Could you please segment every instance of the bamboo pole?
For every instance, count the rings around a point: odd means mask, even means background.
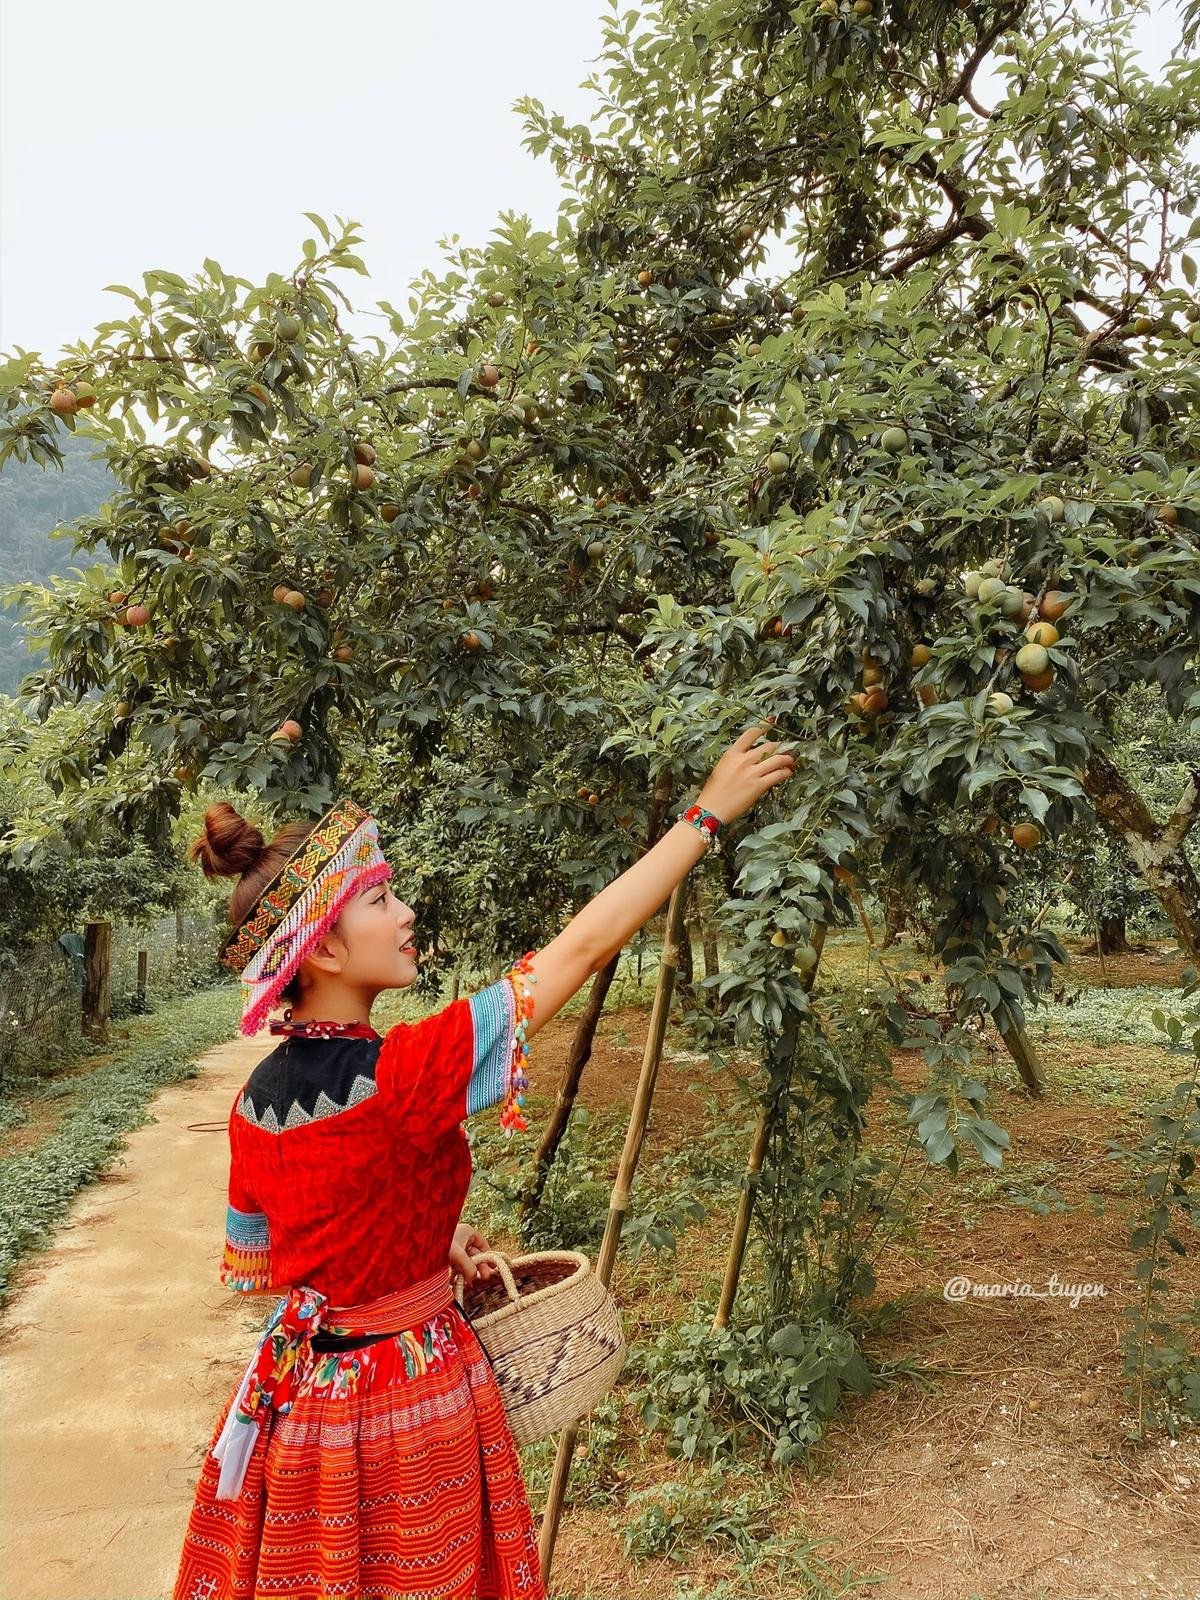
[[[519,1205],[522,1222],[538,1210],[551,1167],[568,1126],[584,1070],[591,1057],[595,1035],[608,994],[618,969],[621,950],[594,977],[586,1006],[571,1042],[555,1102],[539,1142],[534,1158],[534,1174]],[[668,813],[672,790],[670,774],[665,771],[659,775],[649,799],[644,850],[648,851],[658,842]]]
[[[595,1266],[596,1275],[608,1286],[630,1197],[630,1192],[652,1104],[677,969],[687,881],[684,877],[672,893],[667,914],[662,954],[648,1033],[625,1141],[612,1191],[606,1225]],[[540,1532],[540,1562],[543,1584],[547,1584],[569,1475],[579,1429],[578,1422],[564,1429],[560,1436]]]
[[[714,1330],[727,1327],[740,1278],[753,1210],[767,1145],[770,1125],[770,1107],[764,1103],[760,1108],[750,1151],[718,1306],[713,1323]],[[812,943],[818,954],[818,961],[802,980],[805,992],[811,992],[828,926],[819,923],[814,929]]]
[[[567,1129],[585,1067],[591,1058],[594,1037],[611,986],[617,972],[620,956],[619,950],[593,979],[586,1006],[572,1040],[555,1101],[534,1157],[534,1174],[519,1205],[521,1220],[529,1217],[539,1209],[548,1177],[559,1147]]]

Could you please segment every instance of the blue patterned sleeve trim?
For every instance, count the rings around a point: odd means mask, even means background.
[[[263,1212],[243,1212],[228,1204],[227,1208],[225,1248],[219,1275],[221,1282],[231,1289],[248,1292],[268,1289],[270,1282],[270,1251],[268,1217]]]
[[[512,985],[506,977],[468,996],[474,1031],[473,1067],[467,1090],[466,1115],[471,1115],[501,1102],[505,1097],[509,1064],[513,1053],[516,1011]]]

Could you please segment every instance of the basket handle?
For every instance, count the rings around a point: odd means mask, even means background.
[[[508,1257],[502,1252],[491,1250],[477,1252],[470,1258],[477,1264],[482,1261],[488,1261],[496,1266],[503,1281],[507,1293],[512,1301],[516,1301],[519,1297]],[[458,1281],[466,1283],[461,1272],[454,1275]]]

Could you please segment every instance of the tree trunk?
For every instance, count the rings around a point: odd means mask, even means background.
[[[1102,822],[1125,844],[1151,892],[1156,896],[1175,930],[1182,950],[1200,969],[1200,884],[1181,846],[1200,813],[1200,770],[1192,770],[1174,811],[1162,827],[1156,822],[1139,793],[1105,753],[1093,748],[1084,767],[1077,772],[1085,793]]]
[[[1125,913],[1098,916],[1096,925],[1098,937],[1092,944],[1081,951],[1081,955],[1103,956],[1115,954],[1126,954],[1145,950],[1146,946],[1134,946],[1128,942]]]
[[[889,949],[905,929],[907,918],[906,905],[902,887],[894,873],[889,873],[883,883],[881,893],[885,916],[885,924],[880,946],[881,949]]]
[[[741,1191],[717,1309],[712,1327],[719,1329],[728,1326],[743,1266],[753,1212],[769,1137],[772,1107],[765,1101],[760,1107]],[[815,980],[827,933],[827,924],[818,924],[813,929],[812,943],[819,960],[803,977],[802,983],[806,993],[811,993]]]
[[[1045,1080],[1040,1059],[1032,1042],[1024,1029],[1014,1027],[1009,1030],[1000,1030],[1002,1039],[1017,1068],[1023,1082],[1033,1095],[1040,1098],[1044,1094]]]
[[[715,977],[720,971],[718,942],[715,931],[709,922],[705,921],[701,927],[702,950],[705,969],[705,978]]]
[[[107,1042],[108,1034],[111,924],[105,920],[90,921],[85,925],[84,986],[82,1001],[82,1030],[86,1038],[99,1042]]]

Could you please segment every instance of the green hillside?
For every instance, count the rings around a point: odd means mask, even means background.
[[[63,470],[11,459],[0,468],[0,596],[8,585],[24,581],[47,581],[52,574],[66,575],[72,566],[85,567],[107,558],[107,550],[74,552],[70,538],[51,539],[54,528],[95,511],[116,489],[96,442],[79,434],[66,434],[59,439],[65,457]],[[27,651],[19,623],[20,605],[0,609],[0,694],[16,696],[22,678],[46,662],[44,651]]]

